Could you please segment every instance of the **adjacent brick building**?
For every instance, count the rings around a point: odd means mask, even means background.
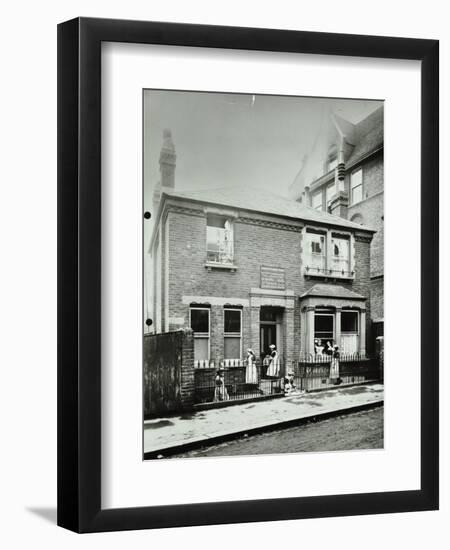
[[[330,116],[328,123],[323,125],[322,134],[316,140],[324,145],[318,154],[311,154],[309,158],[305,158],[300,171],[290,189],[291,197],[303,204],[376,230],[370,247],[370,302],[373,336],[383,335],[384,235],[384,215],[383,211],[384,191],[384,165],[383,161],[384,141],[383,106],[381,106],[356,125],[335,115]]]
[[[194,332],[194,355],[196,361],[232,361],[245,357],[246,348],[252,348],[258,356],[268,354],[270,344],[277,345],[283,367],[287,368],[302,355],[314,353],[314,339],[337,343],[343,351],[364,353],[371,328],[370,295],[371,276],[370,247],[374,231],[357,223],[257,189],[231,187],[201,191],[178,191],[175,186],[175,151],[170,134],[166,131],[160,159],[161,182],[154,194],[155,224],[150,246],[153,268],[153,327],[156,332],[172,331],[181,328],[192,328]]]

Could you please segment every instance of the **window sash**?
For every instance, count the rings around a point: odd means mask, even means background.
[[[190,307],[190,326],[192,329],[192,311],[208,311],[208,332],[202,332],[194,330],[194,361],[209,361],[210,357],[210,323],[211,319],[210,314],[210,309],[203,307]]]
[[[312,207],[317,210],[322,210],[322,191],[319,191],[312,195]]]
[[[233,261],[234,250],[233,231],[233,225],[229,219],[219,216],[211,216],[207,218],[206,240],[207,256],[207,261],[210,262],[224,264],[231,264]],[[219,225],[223,222],[223,226]]]
[[[354,334],[358,335],[359,333],[359,313],[358,311],[344,310],[341,313],[341,333],[343,334],[347,334],[349,335]],[[347,315],[352,315],[356,320],[356,330],[345,330],[343,326],[343,317]]]
[[[326,239],[325,235],[316,234],[312,233],[306,233],[307,247],[307,254],[308,258],[307,263],[308,266],[313,268],[324,269],[326,268]],[[319,245],[321,252],[314,251],[316,247],[312,245]]]
[[[363,169],[359,168],[351,174],[351,186],[350,184],[351,190],[351,203],[354,204],[361,201],[363,197],[363,192],[362,184],[363,186],[362,174],[362,170]]]
[[[242,330],[242,310],[240,309],[225,308],[224,311],[224,333],[227,334],[241,334]],[[240,314],[239,315],[239,331],[231,331],[226,329],[227,323],[227,319],[226,321],[227,314],[232,312]]]
[[[226,308],[224,311],[224,359],[241,359],[242,355],[242,310],[238,309]],[[226,331],[226,317],[229,312],[239,312],[239,331]],[[236,357],[236,342],[238,345],[239,351]]]
[[[328,171],[330,171],[336,168],[338,164],[337,157],[333,157],[335,158],[330,158],[328,162]]]
[[[332,269],[335,271],[349,271],[350,261],[350,243],[349,239],[347,239],[332,237]],[[338,254],[335,254],[336,246],[338,247]]]
[[[334,183],[332,184],[327,186],[326,191],[326,201],[328,207],[330,203],[332,198],[336,193],[336,184]]]
[[[198,337],[204,337],[209,336],[210,330],[210,310],[209,308],[201,307],[190,307],[190,321],[189,325],[194,332],[194,336],[195,338],[198,334]],[[192,326],[192,312],[195,311],[205,311],[209,314],[207,315],[208,319],[208,332],[200,331],[195,331],[193,327]]]

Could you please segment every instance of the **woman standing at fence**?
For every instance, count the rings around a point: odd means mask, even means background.
[[[330,381],[332,381],[336,385],[340,383],[339,372],[339,361],[340,357],[339,348],[336,344],[333,351],[332,358],[330,366]]]
[[[272,344],[272,345],[269,346],[271,350],[270,357],[270,362],[269,366],[267,370],[267,376],[276,377],[280,376],[279,375],[280,366],[279,361],[279,355],[276,349],[276,346]]]
[[[247,363],[245,375],[245,382],[248,384],[258,384],[258,379],[256,363],[256,357],[252,349],[249,348],[247,351]]]
[[[225,369],[221,368],[217,370],[215,380],[215,386],[214,401],[224,401],[229,399],[229,396],[226,387],[224,379],[224,370]]]

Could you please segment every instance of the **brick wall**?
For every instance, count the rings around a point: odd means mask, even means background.
[[[348,211],[348,220],[357,217],[356,221],[368,227],[377,231],[375,234],[371,244],[371,277],[383,275],[384,263],[384,197],[383,193],[384,177],[384,172],[383,157],[381,151],[376,157],[362,164],[363,174],[363,186],[364,200],[354,205],[349,206]]]
[[[378,321],[384,318],[384,278],[380,277],[371,280],[371,291],[370,295],[371,309],[371,315],[373,320]]]
[[[382,319],[384,315],[384,296],[383,287],[384,265],[384,196],[383,192],[384,178],[383,155],[381,151],[372,159],[362,164],[363,170],[363,186],[364,200],[348,208],[348,219],[357,221],[370,228],[376,230],[370,248],[370,274],[371,278],[370,287],[370,303],[372,319]]]
[[[260,287],[260,265],[279,267],[285,269],[286,289],[294,292],[296,296],[294,309],[290,314],[287,308],[284,315],[283,354],[288,362],[299,356],[300,350],[301,318],[298,297],[315,284],[326,281],[322,279],[306,279],[301,270],[302,240],[301,226],[297,223],[292,231],[279,224],[261,225],[262,216],[258,214],[240,213],[234,224],[234,256],[235,272],[223,269],[206,270],[206,216],[200,206],[193,204],[187,207],[170,210],[166,219],[165,234],[170,252],[166,265],[168,300],[167,309],[169,330],[189,326],[189,300],[183,301],[183,296],[203,296],[224,298],[220,305],[211,303],[211,326],[215,327],[210,339],[211,357],[219,360],[223,358],[223,315],[224,303],[231,306],[242,305],[242,343],[243,357],[247,348],[251,347],[259,355],[259,308],[249,307],[250,289]],[[325,282],[346,287],[368,297],[370,293],[370,243],[365,239],[355,241],[355,280],[349,281]],[[368,303],[368,316],[370,320],[370,307]]]

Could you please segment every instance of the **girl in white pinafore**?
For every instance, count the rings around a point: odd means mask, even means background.
[[[276,377],[280,376],[279,375],[280,366],[279,361],[279,357],[275,344],[274,346],[273,344],[269,346],[271,350],[270,358],[270,362],[269,366],[267,370],[267,376]]]

